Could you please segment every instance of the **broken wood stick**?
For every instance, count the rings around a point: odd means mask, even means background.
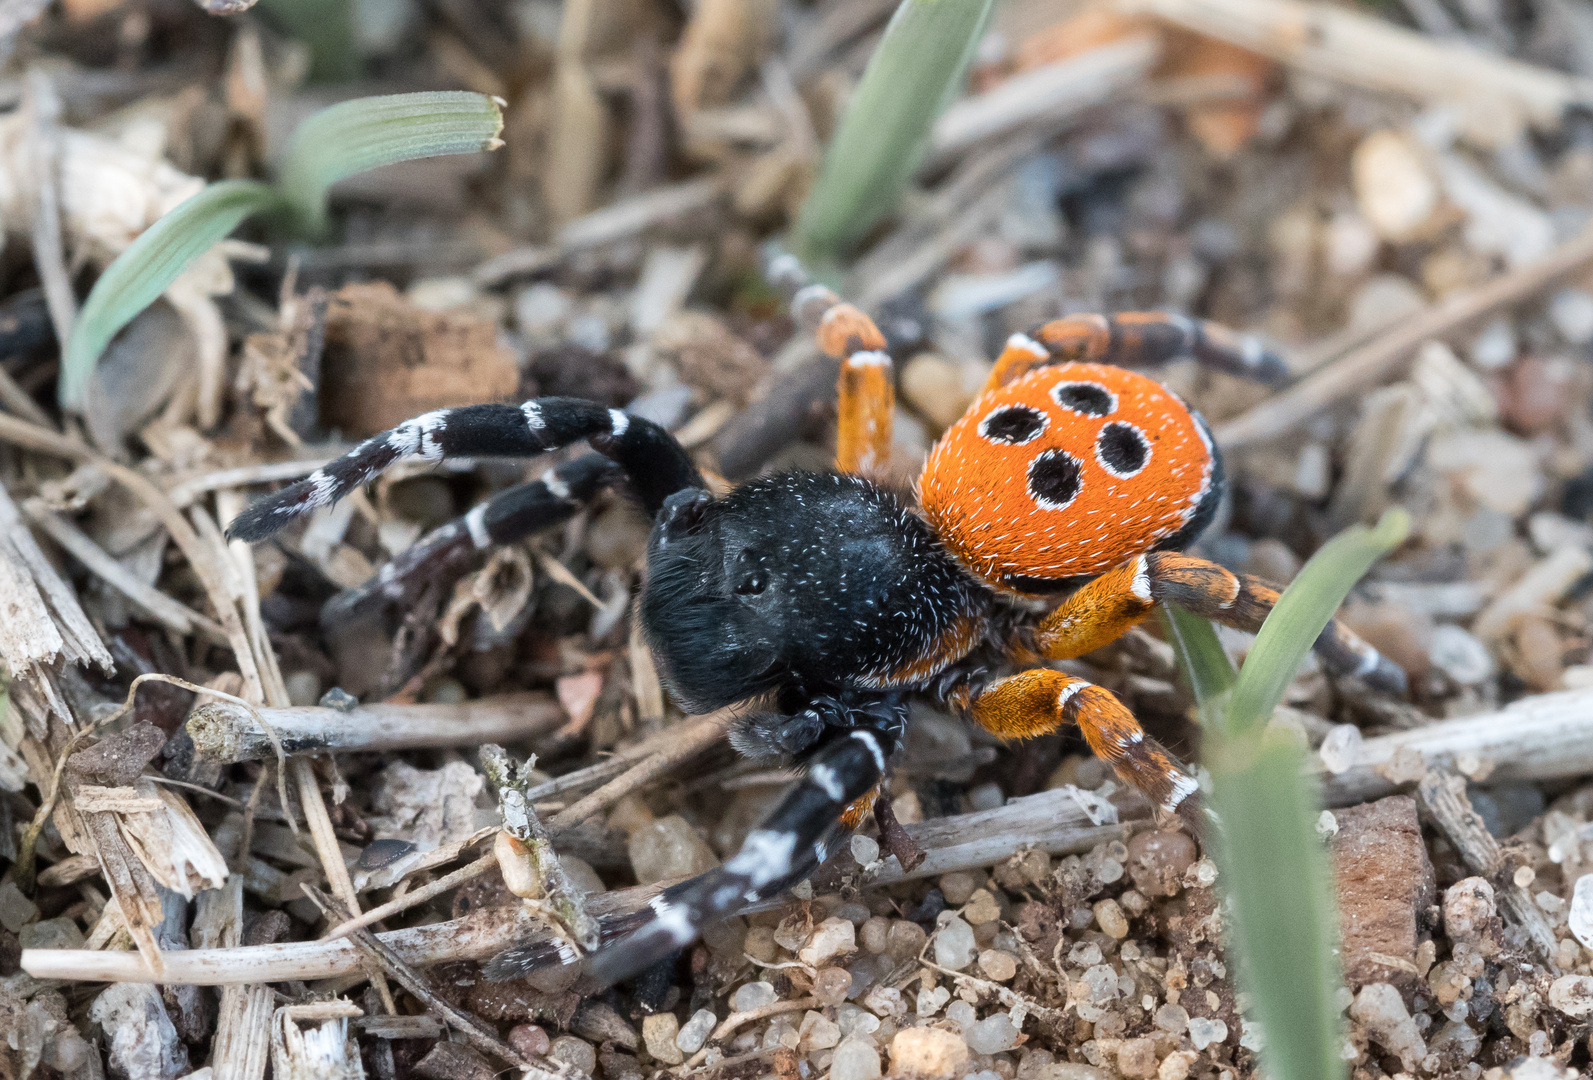
[[[1520,303],[1593,263],[1593,227],[1588,227],[1538,260],[1482,284],[1453,292],[1441,302],[1396,325],[1365,344],[1329,361],[1287,390],[1264,401],[1238,417],[1217,426],[1214,434],[1219,445],[1226,450],[1279,437],[1343,398],[1373,386],[1399,378],[1419,347],[1429,340],[1443,339],[1477,324],[1501,308]]]
[[[1329,806],[1352,805],[1389,794],[1402,786],[1393,776],[1419,777],[1425,764],[1451,767],[1476,779],[1531,780],[1583,775],[1593,771],[1593,688],[1530,696],[1500,710],[1367,739],[1359,744],[1350,768],[1338,775],[1323,775],[1324,797]],[[1410,762],[1409,770],[1397,767],[1396,754]]]
[[[1537,954],[1553,974],[1560,971],[1557,961],[1558,944],[1553,925],[1525,888],[1501,877],[1506,862],[1500,846],[1472,805],[1467,795],[1465,777],[1436,767],[1427,771],[1418,784],[1417,793],[1422,807],[1451,842],[1469,869],[1488,880],[1497,890],[1499,907],[1507,920],[1522,928]]]
[[[532,738],[552,730],[563,720],[559,706],[544,695],[527,693],[497,696],[458,704],[390,705],[381,703],[356,707],[346,712],[326,707],[310,706],[258,709],[259,719],[247,709],[232,702],[211,702],[195,709],[186,723],[199,755],[222,764],[275,758],[276,752],[261,719],[278,735],[284,752],[290,756],[333,751],[385,751],[414,748],[467,745]]]

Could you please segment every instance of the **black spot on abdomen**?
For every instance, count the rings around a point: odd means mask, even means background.
[[[1077,497],[1082,485],[1082,470],[1079,460],[1063,450],[1049,450],[1038,455],[1030,465],[1028,472],[1028,491],[1042,509],[1055,510],[1063,509]]]
[[[984,418],[979,425],[979,433],[993,442],[1009,445],[1022,445],[1031,441],[1044,431],[1048,422],[1045,414],[1031,407],[1023,405],[1012,405],[996,409]]]
[[[1109,415],[1117,408],[1117,396],[1101,384],[1090,382],[1061,382],[1052,389],[1052,397],[1062,407],[1084,415],[1097,417]]]
[[[1096,454],[1101,465],[1111,474],[1120,478],[1128,478],[1140,472],[1149,460],[1150,448],[1147,439],[1139,429],[1125,422],[1115,422],[1103,426],[1096,443]]]

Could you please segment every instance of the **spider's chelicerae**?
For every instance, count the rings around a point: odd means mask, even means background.
[[[1165,313],[1070,317],[1009,339],[979,397],[931,449],[912,504],[873,481],[891,447],[893,380],[885,340],[868,317],[820,286],[804,286],[793,259],[774,261],[770,275],[794,291],[793,314],[841,364],[836,472],[762,476],[717,499],[673,436],[650,421],[580,399],[549,397],[514,405],[486,404],[428,413],[374,438],[300,482],[249,507],[230,527],[236,538],[263,540],[294,517],[338,500],[401,459],[543,454],[585,438],[595,451],[477,507],[438,542],[486,547],[564,518],[617,471],[653,519],[638,617],[671,694],[688,713],[756,702],[731,736],[743,754],[789,761],[803,773],[736,855],[718,869],[663,891],[641,917],[608,927],[593,972],[609,980],[636,973],[693,941],[701,926],[803,879],[870,807],[904,735],[909,695],[928,695],[1003,738],[1022,739],[1077,725],[1093,751],[1164,811],[1196,823],[1197,785],[1111,692],[1046,665],[1106,646],[1166,601],[1247,632],[1257,629],[1279,595],[1273,587],[1181,552],[1211,520],[1222,492],[1222,464],[1204,420],[1161,384],[1125,367],[1189,356],[1231,372],[1269,380],[1285,370],[1275,355],[1212,324]],[[1400,671],[1335,621],[1315,644],[1327,667],[1398,691]],[[545,947],[509,952],[489,966],[489,974],[514,975],[555,955]],[[1035,597],[1056,601],[1038,616]]]

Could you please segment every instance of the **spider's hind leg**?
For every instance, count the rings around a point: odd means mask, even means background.
[[[1157,552],[1133,557],[1080,588],[1043,619],[1033,632],[1033,641],[1024,649],[1036,658],[1067,659],[1082,656],[1113,641],[1153,612],[1158,603],[1173,602],[1200,616],[1248,632],[1257,632],[1279,598],[1279,590],[1249,575],[1237,575],[1208,560],[1175,552]],[[1403,696],[1408,686],[1404,672],[1337,619],[1331,620],[1313,646],[1318,657],[1332,673],[1358,677],[1371,688]]]
[[[985,390],[999,388],[1034,370],[1054,364],[1072,362],[1101,363],[1133,368],[1155,367],[1186,356],[1224,373],[1268,384],[1280,383],[1290,375],[1286,363],[1256,338],[1237,333],[1217,323],[1164,312],[1127,312],[1114,315],[1077,315],[1046,323],[1028,334],[1016,334],[1009,338],[987,381]]]

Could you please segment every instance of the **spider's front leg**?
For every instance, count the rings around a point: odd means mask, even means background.
[[[270,537],[295,517],[336,502],[400,461],[416,459],[435,463],[449,457],[532,456],[561,448],[582,439],[622,468],[649,515],[655,515],[670,495],[687,488],[701,488],[704,481],[684,450],[667,431],[652,422],[583,399],[552,397],[530,400],[520,405],[482,404],[428,413],[365,440],[355,449],[280,492],[251,504],[228,527],[230,537],[253,542]]]
[[[763,822],[749,833],[740,851],[719,868],[667,889],[652,901],[653,918],[636,932],[599,950],[590,960],[592,974],[607,984],[624,979],[660,961],[694,941],[705,924],[728,917],[746,905],[773,896],[806,877],[829,855],[833,841],[866,812],[873,793],[884,779],[887,763],[901,744],[906,718],[906,698],[894,693],[847,699],[819,698],[804,713],[785,719],[818,735],[795,759],[804,773]]]
[[[458,519],[436,528],[392,559],[365,583],[335,595],[322,607],[322,626],[331,626],[350,621],[384,606],[406,607],[413,603],[430,582],[441,580],[446,584],[469,570],[478,552],[494,545],[511,543],[566,522],[603,488],[617,481],[622,474],[614,462],[600,454],[588,454],[547,470],[539,479],[506,488]]]

